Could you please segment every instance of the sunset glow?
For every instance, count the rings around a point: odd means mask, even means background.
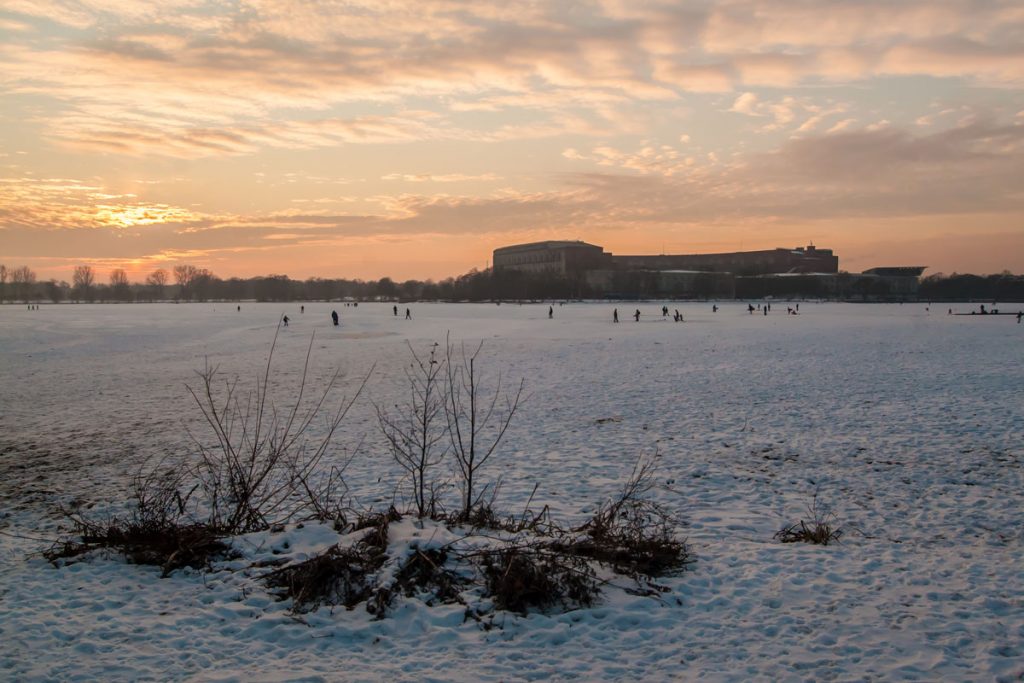
[[[615,253],[691,253],[816,244],[836,250],[844,270],[903,264],[929,265],[928,273],[1024,271],[1024,94],[1024,11],[1015,0],[929,2],[708,0],[694,3],[604,1],[518,3],[448,0],[323,2],[10,0],[0,8],[0,263],[34,268],[42,279],[68,279],[76,264],[125,269],[137,281],[153,269],[188,262],[223,277],[284,273],[294,277],[443,278],[486,266],[496,246],[543,239],[583,239]]]

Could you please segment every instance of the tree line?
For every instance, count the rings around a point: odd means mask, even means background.
[[[549,273],[529,274],[516,271],[472,270],[465,274],[440,280],[417,280],[395,281],[388,277],[372,280],[315,277],[304,280],[294,280],[285,275],[274,274],[243,279],[235,277],[223,279],[206,269],[187,264],[153,270],[142,282],[130,282],[125,269],[112,269],[106,282],[101,281],[91,265],[75,266],[70,283],[54,279],[39,281],[35,272],[26,266],[10,268],[0,263],[0,302],[128,302],[246,300],[273,302],[327,300],[392,300],[483,301],[600,298],[603,294],[589,289],[582,277]],[[1024,276],[1005,271],[994,275],[952,274],[934,274],[921,279],[917,298],[921,300],[950,301],[1024,301]],[[778,280],[786,286],[786,291],[756,291],[749,286],[737,287],[737,297],[756,298],[768,295],[781,296],[828,297],[815,278],[788,278]],[[631,280],[652,274],[623,272],[623,290],[637,296],[654,295],[654,291]],[[689,293],[697,297],[715,295],[696,291]],[[859,292],[864,296],[878,292]]]
[[[169,301],[196,302],[224,300],[289,301],[334,300],[400,300],[476,301],[511,299],[571,298],[587,294],[575,280],[555,276],[529,277],[517,272],[472,271],[439,281],[417,280],[395,281],[388,277],[372,280],[315,277],[304,280],[294,280],[285,275],[275,274],[245,278],[220,278],[207,269],[189,265],[174,266],[170,270],[159,268],[148,274],[142,282],[130,282],[125,269],[113,269],[104,283],[91,265],[79,265],[74,268],[70,282],[54,279],[39,282],[34,271],[25,266],[10,269],[0,264],[0,302],[35,302],[116,303]]]

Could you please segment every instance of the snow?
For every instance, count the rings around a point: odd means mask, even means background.
[[[71,305],[0,309],[0,678],[11,680],[373,681],[378,680],[1018,680],[1024,673],[1024,445],[1024,328],[1011,317],[949,316],[919,305],[801,304],[800,315],[747,313],[746,302],[676,303],[686,323],[660,316],[662,302],[558,304],[550,321],[547,305],[412,304],[409,322],[386,304],[291,304]],[[353,457],[345,478],[361,506],[389,506],[401,476],[380,440],[372,407],[404,401],[410,346],[423,353],[435,342],[485,342],[480,364],[489,379],[501,372],[505,387],[525,377],[528,396],[483,478],[502,482],[495,506],[511,515],[521,512],[536,484],[534,508],[549,504],[556,520],[578,521],[618,488],[640,453],[657,454],[661,485],[654,495],[682,518],[696,561],[685,573],[662,581],[671,589],[659,600],[610,591],[597,607],[560,614],[501,615],[492,631],[463,619],[463,608],[403,599],[387,619],[338,606],[294,617],[242,560],[225,560],[208,573],[182,569],[161,580],[159,568],[131,565],[111,554],[55,568],[37,554],[62,531],[57,505],[88,504],[97,515],[125,509],[132,476],[147,459],[190,449],[187,429],[203,434],[199,414],[187,391],[206,361],[247,382],[262,373],[277,321],[287,312],[273,357],[275,396],[283,403],[294,393],[313,331],[312,388],[339,369],[349,395],[373,366],[369,383],[336,438],[335,462]],[[273,551],[299,560],[339,540],[329,526],[308,524],[237,540],[252,558]],[[803,517],[815,494],[832,509],[845,535],[837,546],[780,544],[772,534]],[[418,531],[402,526],[390,540],[407,539]]]

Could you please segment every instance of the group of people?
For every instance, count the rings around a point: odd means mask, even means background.
[[[330,315],[334,326],[340,326],[340,318],[338,313],[336,310],[332,310]],[[283,326],[288,327],[291,319],[286,313],[281,319]],[[410,308],[405,308],[405,320],[411,320],[412,318]],[[396,318],[398,315],[398,308],[396,304],[393,308],[393,314]],[[350,303],[346,302],[344,306],[358,306],[357,302]],[[303,304],[300,307],[300,313],[304,313],[305,308]],[[238,307],[238,311],[240,311],[240,304]]]
[[[675,308],[673,318],[675,322],[684,322],[683,315]],[[637,308],[633,314],[635,322],[639,322],[641,315],[641,311]],[[613,323],[619,323],[619,317],[617,307],[613,311]],[[668,310],[667,306],[663,306],[662,311],[663,318],[668,315]],[[717,307],[714,308],[717,312]]]

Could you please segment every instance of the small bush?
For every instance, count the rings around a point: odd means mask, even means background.
[[[807,511],[811,519],[810,523],[804,520],[785,527],[772,536],[783,543],[803,542],[826,546],[833,542],[838,542],[844,533],[842,529],[835,527],[835,515],[824,506],[819,505],[817,493]]]
[[[445,603],[460,602],[459,591],[468,583],[468,579],[447,568],[448,554],[444,548],[422,550],[416,549],[414,553],[407,558],[397,573],[395,580],[395,589],[400,590],[407,597],[427,594],[426,602],[429,606],[436,602]]]
[[[384,561],[385,555],[375,546],[359,543],[349,548],[333,546],[323,554],[294,565],[285,567],[270,573],[265,580],[269,587],[278,589],[278,596],[282,599],[291,598],[293,602],[292,610],[298,614],[314,610],[322,604],[343,604],[348,610],[371,597],[373,590],[372,578]]]
[[[352,526],[352,531],[369,530],[362,540],[362,543],[376,547],[381,550],[386,549],[388,542],[388,531],[390,523],[401,521],[401,516],[393,506],[382,512],[371,512],[363,514],[357,517]]]
[[[802,520],[797,523],[786,527],[775,534],[774,538],[784,543],[791,543],[802,542],[828,546],[830,542],[838,542],[844,532],[840,529],[834,529],[830,524],[820,521],[813,521],[809,524]]]
[[[482,555],[481,567],[485,583],[485,596],[492,599],[496,608],[525,614],[531,609],[546,610],[558,606],[568,609],[592,606],[599,594],[599,587],[593,571],[587,562],[581,558],[570,555],[559,555],[537,548],[509,547]]]
[[[583,535],[564,543],[564,551],[595,560],[611,566],[618,572],[635,578],[664,576],[673,574],[684,568],[690,561],[689,551],[684,541],[676,539],[675,534],[678,523],[664,507],[643,496],[653,487],[655,468],[654,461],[640,459],[618,498],[601,504],[589,520],[574,531]]]
[[[51,562],[76,557],[94,550],[106,548],[121,552],[131,563],[161,566],[164,577],[174,570],[188,566],[197,569],[208,568],[213,557],[230,555],[230,547],[222,541],[214,530],[202,524],[181,525],[169,522],[151,522],[125,521],[114,519],[103,525],[79,520],[76,524],[76,533],[80,540],[64,540],[43,553],[44,557]]]

